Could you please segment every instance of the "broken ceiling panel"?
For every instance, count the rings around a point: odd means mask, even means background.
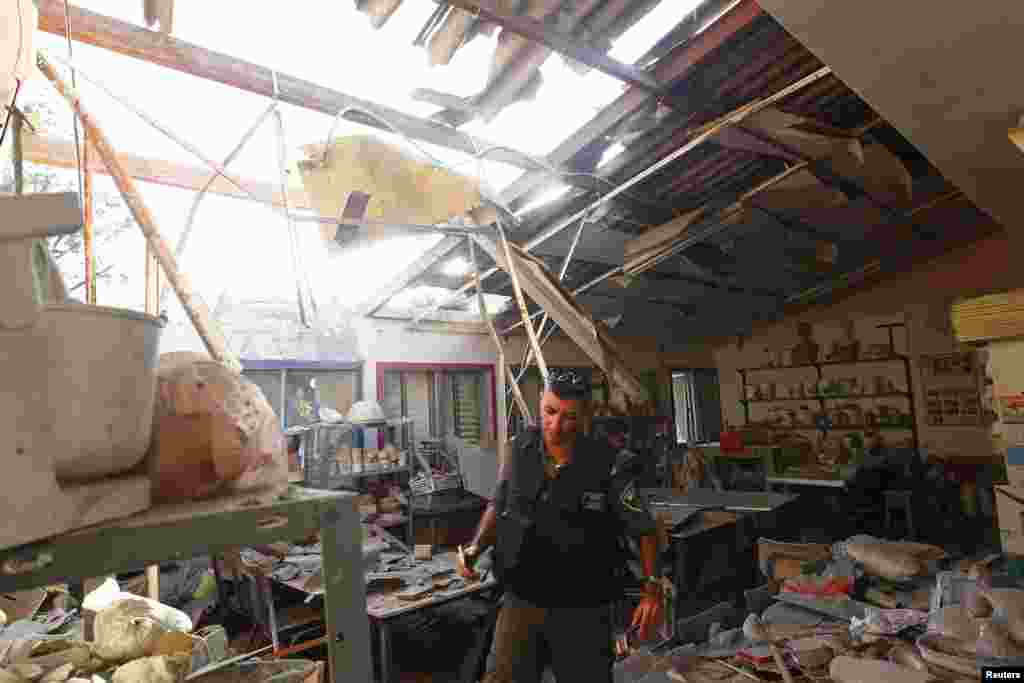
[[[772,211],[798,211],[816,209],[827,209],[841,206],[847,202],[847,196],[840,190],[825,184],[809,170],[803,169],[759,193],[757,201],[758,205]]]

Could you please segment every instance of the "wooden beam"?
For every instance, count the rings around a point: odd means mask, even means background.
[[[69,6],[69,22],[74,40],[266,97],[274,97],[274,71],[269,68],[223,54],[110,17],[75,6]],[[347,107],[354,107],[375,113],[412,138],[472,155],[480,149],[495,147],[492,143],[472,137],[442,124],[426,120],[289,75],[277,72],[279,99],[289,104],[334,116]],[[38,0],[39,30],[65,36],[65,4],[60,0]],[[502,148],[494,150],[487,158],[530,170],[537,166],[524,154]],[[350,111],[343,116],[346,120],[390,132],[388,126],[378,119],[358,111]]]
[[[489,250],[495,252],[500,267],[507,272],[516,272],[523,289],[577,345],[606,375],[634,401],[643,403],[649,400],[641,382],[627,367],[613,341],[579,304],[573,299],[573,295],[563,288],[554,275],[549,272],[542,262],[517,246],[511,244],[507,251],[492,244]],[[474,237],[479,244],[489,241],[484,236]]]
[[[443,238],[392,279],[388,284],[372,294],[360,307],[360,312],[365,316],[373,315],[393,297],[426,272],[434,263],[443,258],[461,244],[465,239],[452,235]]]
[[[119,153],[118,158],[126,173],[138,181],[195,191],[201,190],[214,172],[202,167],[167,161],[150,159],[131,154]],[[72,169],[77,167],[73,141],[30,134],[25,134],[21,137],[25,161],[37,164]],[[239,179],[252,196],[246,194],[219,175],[208,191],[215,194],[249,200],[253,198],[263,203],[282,206],[280,189],[276,183],[250,179]],[[311,207],[303,189],[292,186],[289,191],[289,203],[292,208],[307,209]],[[86,169],[95,173],[109,174],[107,167],[97,155],[89,154]]]
[[[647,72],[612,58],[604,52],[583,43],[569,34],[549,28],[544,23],[526,15],[516,15],[503,11],[501,6],[494,0],[444,0],[447,4],[460,8],[483,19],[499,25],[511,32],[547,47],[556,52],[600,71],[627,84],[635,86],[645,91],[659,95],[665,94],[663,86]]]
[[[138,192],[131,177],[124,171],[112,146],[89,112],[82,106],[80,96],[62,81],[53,67],[40,56],[38,67],[67,101],[79,118],[87,137],[104,163],[108,165],[111,176],[136,222],[156,256],[170,285],[174,288],[181,304],[211,356],[216,360],[240,372],[241,364],[231,352],[221,327],[211,314],[205,303],[195,292],[188,277],[178,269],[176,261],[151,212]]]

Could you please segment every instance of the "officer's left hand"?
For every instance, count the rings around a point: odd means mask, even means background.
[[[660,590],[652,586],[647,586],[640,602],[633,615],[632,626],[639,627],[641,641],[650,639],[652,629],[660,625],[662,618],[663,601]]]

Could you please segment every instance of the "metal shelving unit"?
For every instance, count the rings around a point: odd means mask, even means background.
[[[784,402],[817,402],[825,414],[827,401],[845,400],[850,401],[885,398],[906,398],[909,408],[909,425],[849,425],[828,427],[830,431],[902,430],[911,432],[914,448],[918,447],[919,443],[916,414],[916,403],[913,388],[913,377],[909,357],[899,354],[894,354],[884,357],[846,361],[825,361],[806,364],[783,366],[763,366],[738,369],[741,379],[741,394],[745,397],[739,400],[743,406],[745,422],[750,426],[750,404],[766,404]],[[828,367],[897,364],[902,364],[907,388],[907,392],[891,392],[860,394],[828,395],[828,394],[799,398],[747,399],[748,376],[752,373],[763,372],[778,372],[803,369],[815,369],[819,384],[824,378],[822,369]],[[821,431],[818,427],[809,425],[791,426],[770,426],[760,425],[761,428],[775,429],[781,431]]]
[[[362,534],[354,493],[321,491],[293,487],[281,495],[253,492],[208,501],[156,506],[139,515],[75,531],[54,538],[0,551],[0,592],[13,592],[41,586],[138,570],[152,564],[223,552],[241,546],[259,545],[299,538],[321,531],[325,582],[325,607],[332,681],[371,681],[373,675],[363,573]]]

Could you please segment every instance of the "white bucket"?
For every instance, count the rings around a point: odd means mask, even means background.
[[[137,466],[147,454],[151,436],[160,333],[164,323],[158,318],[128,310],[73,303],[45,305],[35,326],[21,331],[0,332],[0,364],[6,375],[4,381],[17,397],[21,410],[16,429],[21,447],[28,446],[40,462],[50,461],[57,479],[63,482],[80,482],[125,472]]]

